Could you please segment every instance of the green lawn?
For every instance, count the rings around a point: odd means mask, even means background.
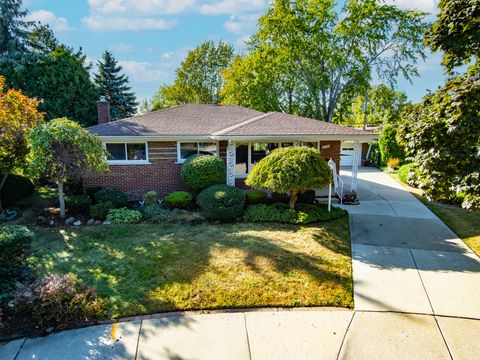
[[[34,258],[40,271],[44,273],[74,273],[87,285],[96,287],[98,295],[105,300],[109,318],[156,312],[193,309],[235,308],[269,306],[332,306],[353,307],[353,302],[348,217],[314,226],[297,226],[277,224],[224,224],[184,225],[165,224],[159,225],[115,225],[59,229],[34,229],[36,236],[33,244]]]
[[[480,256],[480,211],[473,211],[464,209],[457,206],[436,202],[432,202],[423,197],[420,190],[409,186],[400,182],[397,174],[390,173],[391,176],[400,183],[423,203],[434,213],[460,238],[478,255]]]

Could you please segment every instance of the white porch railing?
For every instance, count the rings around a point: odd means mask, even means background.
[[[327,162],[330,167],[332,171],[333,185],[335,193],[336,193],[340,200],[341,204],[343,200],[344,190],[344,183],[337,172],[336,165],[336,163],[331,159]]]

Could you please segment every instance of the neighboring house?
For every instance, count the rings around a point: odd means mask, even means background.
[[[347,143],[352,152],[351,158],[347,159],[355,174],[362,157],[362,144],[376,140],[378,136],[372,133],[320,121],[277,112],[265,113],[234,105],[216,105],[188,104],[116,121],[110,121],[108,103],[98,102],[99,124],[87,129],[92,132],[99,135],[106,149],[111,155],[108,159],[110,171],[104,174],[93,174],[84,179],[84,187],[102,186],[107,187],[116,187],[129,194],[131,199],[138,199],[145,191],[154,190],[163,195],[172,191],[184,189],[180,176],[180,168],[185,159],[194,154],[206,153],[218,156],[226,161],[227,169],[226,183],[233,186],[244,186],[243,182],[255,164],[277,147],[303,145],[317,148],[326,160],[333,159],[340,166],[342,143]]]

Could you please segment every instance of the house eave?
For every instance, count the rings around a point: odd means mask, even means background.
[[[292,141],[312,140],[329,141],[352,141],[369,142],[377,140],[379,138],[378,134],[351,134],[349,135],[345,134],[329,135],[325,134],[321,135],[317,134],[300,135],[295,135],[235,135],[227,135],[211,136],[212,139],[221,141],[223,140],[240,142],[259,141],[269,141],[273,142],[289,140]]]

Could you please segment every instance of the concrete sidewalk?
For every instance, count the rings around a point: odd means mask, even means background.
[[[253,359],[323,359],[471,359],[478,358],[480,351],[478,336],[480,332],[480,321],[427,315],[373,312],[349,311],[339,309],[321,310],[304,309],[292,311],[264,311],[160,317],[66,331],[43,338],[21,339],[0,347],[0,360],[51,359],[183,359],[234,360]]]
[[[349,211],[352,246],[355,309],[369,311],[394,311],[480,319],[480,259],[449,228],[418,200],[387,174],[373,168],[361,168],[358,175],[358,194],[360,206],[342,206]],[[350,172],[341,171],[342,176],[348,189],[351,179]]]

